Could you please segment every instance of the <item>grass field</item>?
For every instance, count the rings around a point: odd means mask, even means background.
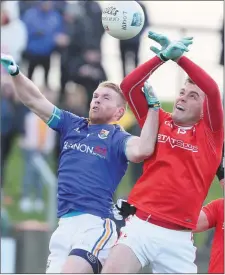
[[[20,198],[23,166],[23,162],[20,150],[18,147],[17,142],[15,142],[12,152],[8,161],[7,169],[6,174],[6,182],[4,191],[6,195],[10,195],[13,199],[13,203],[6,207],[8,211],[10,218],[13,222],[17,222],[30,219],[36,219],[42,221],[46,219],[45,213],[41,214],[32,213],[28,214],[21,213],[18,206],[18,202]],[[130,169],[128,169],[128,172],[120,185],[117,190],[116,197],[126,196],[129,192],[131,188],[130,184]],[[217,179],[215,179],[211,187],[207,197],[206,202],[208,202],[221,196],[222,194],[220,186],[218,183]],[[198,234],[196,238],[197,244],[201,245],[205,237],[205,234]],[[172,103],[164,103],[163,106],[164,110],[168,111],[172,111]]]

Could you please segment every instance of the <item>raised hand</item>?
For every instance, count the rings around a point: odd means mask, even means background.
[[[166,48],[170,43],[170,41],[168,37],[162,34],[154,33],[156,32],[149,31],[148,34],[148,38],[152,39],[153,40],[161,45],[161,49],[156,48],[158,47],[151,46],[150,48],[154,53],[159,54],[159,52],[165,49],[166,49]]]
[[[184,53],[189,51],[188,46],[193,43],[192,40],[186,39],[182,39],[182,40],[171,42],[168,47],[164,50],[160,52],[158,56],[164,61],[166,61],[170,59],[174,61],[178,60]]]
[[[2,65],[9,74],[13,76],[17,75],[19,72],[19,68],[18,66],[14,60],[12,56],[1,53],[1,63]]]
[[[153,109],[158,110],[160,107],[160,103],[155,93],[154,92],[153,87],[151,85],[149,80],[147,80],[147,82],[146,80],[142,89],[143,92],[147,101],[149,108],[155,108]]]
[[[151,31],[148,33],[148,37],[161,45],[161,49],[158,48],[154,46],[149,47],[155,54],[159,56],[161,60],[166,61],[170,59],[175,61],[180,57],[182,56],[185,51],[189,51],[188,46],[192,44],[193,42],[193,37],[187,37],[180,39],[181,40],[171,42],[169,38],[166,35],[160,34]]]

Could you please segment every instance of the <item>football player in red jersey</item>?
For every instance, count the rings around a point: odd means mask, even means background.
[[[200,67],[183,55],[184,51],[188,51],[188,47],[192,42],[192,38],[185,38],[179,41],[171,42],[166,36],[149,31],[149,37],[161,45],[162,49],[151,48],[157,55],[131,72],[121,83],[122,90],[140,126],[144,123],[148,109],[148,105],[141,90],[144,82],[158,67],[170,59],[177,63],[189,76],[181,89],[175,102],[172,114],[167,113],[160,108],[158,139],[153,156],[144,161],[143,173],[132,190],[128,198],[128,203],[136,207],[136,213],[128,219],[120,237],[117,243],[113,248],[103,268],[102,273],[135,273],[145,266],[151,264],[153,273],[197,273],[197,268],[194,262],[196,249],[193,244],[192,232],[196,227],[201,208],[220,163],[223,141],[223,113],[220,93],[216,82]]]
[[[224,273],[224,198],[220,198],[211,202],[202,208],[201,212],[200,213],[195,232],[202,232],[211,228],[215,228],[215,231],[213,241],[210,258],[208,272],[209,273],[213,274]]]

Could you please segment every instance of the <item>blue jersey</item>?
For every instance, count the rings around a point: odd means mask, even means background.
[[[125,153],[125,148],[126,142],[130,134],[121,129],[119,125],[106,124],[98,125],[90,125],[87,119],[79,117],[71,113],[55,108],[52,119],[48,122],[49,126],[60,133],[60,145],[61,151],[59,160],[58,175],[58,218],[71,210],[75,210],[91,214],[105,218],[110,217],[112,204],[113,195],[116,189],[127,169],[128,163]],[[59,119],[54,119],[54,115]]]

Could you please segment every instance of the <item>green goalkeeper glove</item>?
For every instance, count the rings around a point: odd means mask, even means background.
[[[158,110],[160,107],[160,102],[154,92],[153,88],[150,83],[148,79],[146,82],[145,80],[144,87],[142,89],[143,92],[147,101],[149,109],[150,108],[155,108],[153,109]]]
[[[170,42],[170,41],[167,36],[153,32],[149,32],[148,37],[161,45],[161,49],[155,48],[157,47],[151,46],[150,48],[162,61],[166,61],[170,59],[175,61],[177,59],[181,57],[185,51],[189,51],[188,46],[192,44],[193,42],[193,37],[186,37],[178,41]]]
[[[159,52],[165,50],[170,43],[171,42],[167,36],[160,34],[150,31],[148,33],[148,38],[152,39],[153,40],[161,45],[161,50],[160,50],[157,48],[153,46],[150,47],[150,48],[154,53],[159,54]]]
[[[3,54],[1,54],[1,63],[2,65],[5,69],[10,75],[15,76],[19,74],[19,67],[14,60],[12,56]]]
[[[164,61],[168,61],[170,59],[174,61],[175,61],[180,58],[183,54],[184,52],[188,52],[189,50],[187,46],[184,45],[182,41],[173,41],[175,42],[171,42],[167,48],[159,53],[158,55],[161,60]],[[189,44],[192,44],[192,41],[190,41],[191,43]]]

